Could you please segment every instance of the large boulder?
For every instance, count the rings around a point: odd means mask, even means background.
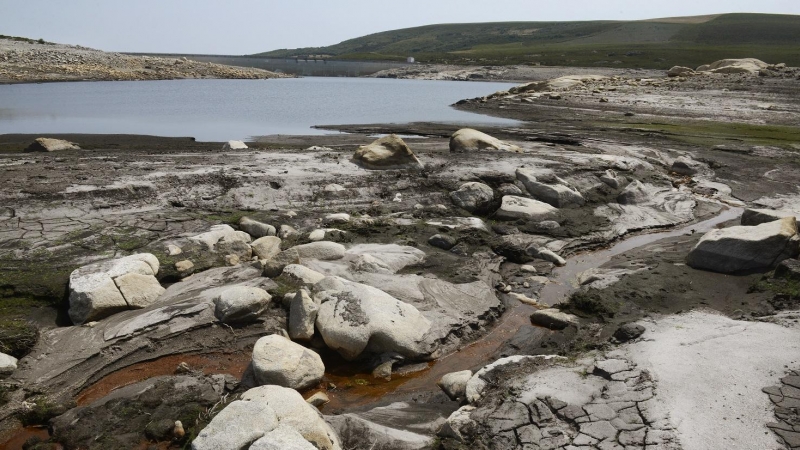
[[[516,173],[517,179],[522,182],[528,192],[535,198],[557,208],[561,208],[571,206],[582,206],[586,203],[581,193],[567,185],[566,182],[549,172],[541,171],[535,171],[531,169],[521,168],[517,168]]]
[[[625,205],[634,205],[647,203],[651,198],[650,194],[644,184],[637,180],[634,180],[626,186],[624,190],[617,196],[617,203]]]
[[[23,151],[28,152],[47,152],[67,150],[78,150],[81,148],[76,144],[65,140],[46,138],[38,138]]]
[[[238,243],[250,244],[252,239],[250,235],[243,231],[234,230],[230,225],[214,225],[208,231],[189,238],[189,240],[205,246],[207,250],[215,252],[225,244]]]
[[[217,319],[226,324],[250,322],[256,320],[262,314],[269,304],[271,300],[271,296],[263,289],[255,287],[243,286],[234,286],[224,290],[214,301],[215,305],[215,315]]]
[[[69,287],[69,317],[77,325],[90,321],[101,319],[125,310],[143,308],[153,303],[164,291],[155,276],[159,269],[158,259],[152,254],[143,253],[81,267],[71,273]]]
[[[8,355],[4,353],[0,353],[0,376],[6,376],[11,374],[16,370],[18,361],[15,357]]]
[[[240,399],[230,403],[201,431],[192,443],[192,450],[225,450],[262,449],[301,450],[309,449],[328,450],[341,450],[338,437],[314,407],[306,403],[300,394],[294,390],[278,386],[263,386],[248,390]],[[304,446],[298,435],[308,444]]]
[[[244,231],[256,239],[266,236],[276,236],[276,229],[274,226],[257,221],[246,216],[243,216],[239,221],[238,225],[241,230]]]
[[[393,134],[379,139],[370,144],[358,148],[353,156],[352,161],[358,165],[367,169],[380,170],[418,168],[422,168],[422,164],[404,141],[399,137]]]
[[[540,201],[522,197],[508,195],[503,197],[500,208],[496,211],[495,216],[498,220],[513,220],[522,219],[540,222],[542,221],[555,219],[558,214],[557,208]]]
[[[339,352],[346,360],[353,360],[365,353],[396,353],[408,358],[419,358],[431,353],[432,349],[425,342],[425,335],[431,327],[431,322],[427,319],[413,306],[398,300],[380,289],[366,285],[328,276],[316,286],[315,300],[321,303],[316,322],[317,329],[328,347]]]
[[[459,189],[450,193],[450,197],[454,204],[459,207],[464,209],[469,212],[474,212],[482,209],[492,202],[494,195],[492,188],[485,184],[477,182],[469,182],[461,185]]]
[[[728,59],[720,60],[710,64],[698,67],[697,72],[708,71],[715,73],[725,73],[734,74],[739,73],[754,74],[758,73],[761,69],[766,69],[768,64],[760,60],[753,58],[744,58],[740,59]]]
[[[741,225],[746,226],[753,226],[775,221],[790,217],[796,217],[794,213],[768,209],[745,209],[741,218]]]
[[[248,147],[243,141],[235,140],[230,140],[225,143],[222,148],[223,151],[230,150],[241,150],[248,149]]]
[[[320,356],[316,353],[279,335],[274,334],[260,338],[254,346],[252,357],[252,365],[256,381],[261,385],[276,385],[296,389],[304,389],[318,384],[324,374],[325,368]]]
[[[673,66],[667,73],[668,77],[685,77],[690,76],[695,74],[694,70],[690,68],[681,66]]]
[[[687,264],[693,268],[725,273],[753,270],[761,270],[773,267],[783,260],[798,255],[798,248],[797,223],[795,217],[789,217],[755,226],[737,226],[711,231],[705,234],[690,252],[687,259]]]
[[[314,336],[316,318],[318,313],[319,307],[306,289],[301,289],[295,295],[290,304],[288,331],[290,338],[296,340],[309,340]]]
[[[450,137],[449,147],[451,152],[458,152],[484,150],[494,150],[520,152],[520,148],[514,145],[507,143],[482,132],[473,129],[465,128],[457,131]]]
[[[267,236],[261,237],[252,242],[251,246],[254,254],[258,257],[259,260],[269,260],[281,252],[281,246],[282,240],[274,235],[272,236]]]
[[[267,405],[274,410],[280,424],[288,426],[295,430],[319,450],[342,450],[338,437],[331,427],[327,424],[318,410],[306,402],[297,391],[276,386],[262,386],[248,390],[243,394],[242,401],[251,401]]]

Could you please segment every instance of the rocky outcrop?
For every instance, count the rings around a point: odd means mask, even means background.
[[[159,269],[159,261],[153,254],[137,254],[122,258],[81,267],[71,273],[69,287],[69,317],[77,325],[90,321],[98,320],[128,309],[143,308],[153,303],[164,291],[155,276]]]
[[[432,324],[413,306],[398,300],[380,289],[341,279],[329,277],[315,286],[315,290],[319,289],[314,298],[321,304],[317,317],[316,325],[327,346],[341,354],[345,359],[352,360],[357,358],[363,353],[395,353],[408,358],[419,358],[431,353],[433,349],[425,343],[425,337]]]
[[[459,152],[485,150],[492,150],[518,152],[522,151],[519,147],[505,142],[474,129],[465,128],[457,131],[450,137],[449,147],[451,152]]]
[[[502,198],[501,205],[494,215],[499,220],[513,220],[524,219],[538,222],[555,219],[558,215],[558,210],[549,204],[540,201],[522,197],[507,195]]]
[[[64,140],[48,138],[38,138],[23,151],[28,152],[48,152],[68,150],[80,150],[80,148],[77,144]]]
[[[269,304],[271,300],[271,296],[264,290],[256,287],[238,286],[234,286],[225,290],[214,300],[215,306],[215,315],[217,319],[226,324],[251,322],[255,320],[262,314]]]
[[[774,267],[782,260],[796,256],[798,251],[797,223],[795,217],[788,217],[783,219],[754,226],[735,226],[723,229],[713,230],[705,234],[690,252],[687,259],[687,264],[693,268],[725,273],[753,270],[764,270]]]
[[[536,171],[531,169],[519,168],[516,172],[517,179],[522,182],[528,192],[535,198],[557,208],[562,208],[572,206],[581,206],[585,204],[584,198],[577,190],[573,189],[563,180],[554,175],[552,172],[543,170]]]
[[[461,185],[459,189],[450,193],[450,197],[455,205],[469,212],[475,212],[484,208],[491,203],[494,198],[494,193],[491,187],[479,182],[469,182]]]
[[[276,385],[300,390],[318,384],[324,374],[325,368],[320,356],[316,353],[279,335],[273,334],[259,339],[253,349],[252,367],[256,381],[261,385]]]
[[[422,164],[404,141],[396,135],[394,134],[381,138],[367,145],[359,147],[353,156],[352,161],[363,168],[374,170],[407,169],[416,168],[422,168]]]

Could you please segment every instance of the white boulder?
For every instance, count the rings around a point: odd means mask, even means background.
[[[484,150],[495,150],[504,151],[521,152],[520,148],[514,145],[507,143],[482,132],[468,128],[457,130],[450,138],[449,147],[451,152],[458,152]]]
[[[339,352],[346,360],[354,360],[363,353],[397,353],[408,358],[418,358],[431,352],[430,346],[425,344],[425,336],[432,324],[413,306],[398,300],[380,289],[362,284],[331,277],[320,282],[319,287],[326,289],[316,293],[314,298],[321,303],[316,322],[317,329],[328,347]]]
[[[223,145],[222,150],[241,150],[248,149],[248,146],[242,141],[234,140],[230,140]]]
[[[396,135],[392,134],[379,139],[367,145],[359,147],[353,156],[352,161],[363,168],[375,170],[404,169],[411,168],[422,168],[422,164],[404,141]]]
[[[4,353],[0,353],[0,376],[5,376],[9,375],[14,372],[17,368],[17,364],[18,360],[14,357]]]
[[[461,185],[459,189],[450,193],[450,197],[453,203],[457,206],[464,209],[469,212],[474,212],[484,207],[494,199],[494,193],[491,187],[482,183],[476,182],[469,182]]]
[[[215,309],[215,315],[218,320],[224,323],[239,323],[252,321],[258,318],[268,306],[271,300],[271,296],[263,289],[255,287],[241,286],[234,286],[224,290],[219,296],[214,299]]]
[[[557,217],[558,210],[549,204],[540,201],[518,196],[507,195],[502,198],[501,207],[495,212],[495,217],[500,220],[513,220],[522,219],[542,222],[540,221],[551,220]]]
[[[121,311],[146,307],[154,302],[164,291],[155,276],[159,269],[159,261],[153,254],[137,254],[117,259],[88,265],[73,271],[70,276],[69,293],[69,301],[70,307],[68,313],[72,321],[77,325],[104,318]]]
[[[261,260],[267,260],[272,258],[281,252],[281,246],[282,240],[274,235],[261,237],[252,242],[251,246],[254,254]]]
[[[780,220],[770,222],[755,226],[736,226],[723,229],[713,230],[705,234],[689,253],[686,263],[693,268],[725,273],[752,270],[761,270],[771,268],[783,260],[796,256],[798,252],[798,244],[800,240],[797,235],[797,223],[795,217],[787,217]]]
[[[47,152],[69,150],[79,150],[80,148],[77,144],[64,140],[48,138],[38,138],[23,151],[28,152]]]
[[[279,335],[273,334],[259,339],[254,346],[252,357],[252,365],[256,381],[261,385],[276,385],[298,390],[308,388],[318,383],[323,377],[325,368],[320,356],[316,353]]]

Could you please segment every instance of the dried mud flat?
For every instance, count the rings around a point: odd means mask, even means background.
[[[770,77],[726,75],[685,78],[609,78],[523,95],[505,93],[460,103],[461,109],[523,120],[521,127],[480,130],[521,148],[520,152],[481,151],[450,152],[449,137],[459,126],[434,124],[324,126],[354,134],[304,137],[267,136],[240,150],[221,150],[222,144],[142,136],[53,135],[79,144],[82,149],[48,153],[21,153],[36,136],[1,135],[0,254],[3,317],[1,343],[21,355],[17,370],[3,382],[5,398],[0,414],[7,437],[20,432],[19,425],[50,423],[54,435],[34,448],[183,447],[222,408],[255,383],[248,365],[255,340],[290,327],[280,297],[288,291],[279,277],[266,278],[252,261],[225,259],[227,251],[196,248],[186,243],[218,223],[238,228],[243,215],[273,226],[289,225],[299,233],[281,240],[283,250],[308,242],[315,229],[347,248],[346,261],[363,250],[378,259],[398,250],[423,257],[395,271],[383,272],[319,260],[302,261],[310,269],[378,288],[416,308],[444,330],[437,354],[396,359],[389,367],[391,382],[383,379],[386,360],[378,353],[350,363],[328,349],[320,349],[327,374],[303,396],[324,392],[331,402],[319,408],[345,448],[641,449],[794,448],[798,446],[796,375],[800,365],[797,285],[778,283],[769,268],[731,275],[693,269],[685,264],[687,254],[707,230],[737,226],[743,208],[768,208],[800,215],[800,130],[796,126],[800,105],[793,68]],[[68,274],[80,266],[137,253],[151,253],[160,259],[159,281],[169,289],[155,305],[106,317],[88,326],[72,326],[66,313]],[[500,220],[495,213],[501,196],[531,197],[519,169],[547,169],[581,194],[583,203],[559,206],[556,220]],[[203,292],[231,285],[260,286],[275,299],[256,322],[231,327],[220,323],[207,309]],[[423,170],[367,170],[351,162],[353,151],[384,133],[405,134]],[[470,181],[488,185],[496,198],[471,213],[453,204],[451,193]],[[475,371],[460,399],[452,401],[435,385],[444,374],[465,370]],[[554,304],[573,317],[562,327],[533,326],[530,314]],[[466,305],[482,305],[481,315],[448,316],[441,301],[455,296]],[[627,186],[641,184],[637,202],[619,201]],[[186,278],[174,266],[184,258],[194,262],[195,274]],[[450,288],[482,285],[490,290],[486,297]],[[451,237],[449,251],[428,242],[435,234]],[[16,341],[32,326],[36,337],[24,346]],[[688,162],[694,173],[676,173],[675,160]],[[188,432],[178,437],[170,425],[180,419]],[[170,256],[169,246],[178,242],[184,253]],[[565,267],[557,267],[550,252],[566,259]],[[640,325],[639,338],[619,331],[635,329]],[[155,416],[140,421],[143,407]],[[620,184],[601,181],[612,174]]]

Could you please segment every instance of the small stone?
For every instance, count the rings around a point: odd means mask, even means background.
[[[190,274],[194,269],[194,265],[192,261],[188,260],[183,260],[175,263],[175,269],[182,275],[186,274]]]
[[[520,271],[527,273],[531,273],[533,274],[537,273],[537,269],[534,266],[530,265],[524,265],[520,266]]]
[[[437,234],[430,237],[428,241],[429,245],[445,250],[449,250],[455,246],[457,242],[457,239],[447,235]]]
[[[576,316],[566,313],[554,308],[550,308],[539,310],[533,313],[530,318],[533,324],[556,330],[561,330],[569,326],[576,326],[579,324],[579,320]]]
[[[323,405],[329,403],[330,401],[329,397],[325,393],[320,391],[321,392],[317,392],[307,399],[305,400],[310,404],[318,408]]]
[[[171,244],[167,246],[167,251],[169,256],[174,256],[178,255],[182,253],[182,249],[178,246],[173,244]]]
[[[224,256],[224,258],[226,262],[229,266],[235,266],[239,264],[240,263],[240,259],[238,255],[233,254],[229,254]]]
[[[182,423],[180,420],[176,420],[178,421],[175,421],[172,433],[173,435],[176,439],[180,439],[184,437],[185,435],[185,431]]]
[[[392,371],[392,367],[394,362],[392,359],[381,364],[374,369],[372,373],[373,377],[383,379],[387,381],[391,380]]]
[[[620,326],[615,332],[613,336],[616,339],[621,342],[627,342],[637,338],[643,334],[645,330],[644,326],[633,323],[628,323]]]

